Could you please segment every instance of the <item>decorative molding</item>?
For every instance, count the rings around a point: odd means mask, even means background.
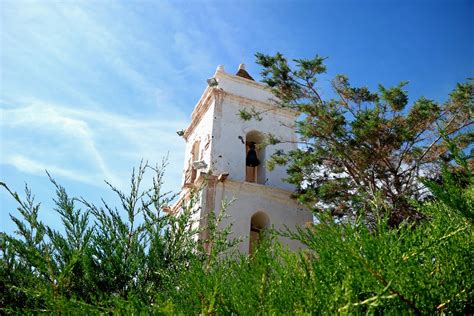
[[[269,200],[278,200],[279,202],[287,205],[293,207],[297,206],[297,208],[304,209],[305,207],[301,205],[295,200],[291,198],[293,192],[291,191],[269,186],[265,185],[248,182],[242,182],[234,180],[228,179],[225,182],[227,191],[230,191],[236,193],[243,193],[253,195],[257,195],[265,198]]]
[[[218,94],[219,88],[207,88],[199,101],[195,107],[192,113],[191,118],[191,123],[186,129],[183,136],[187,142],[189,137],[196,127],[202,119],[204,115],[212,104],[212,96]]]
[[[222,76],[234,81],[250,86],[252,86],[260,89],[269,91],[269,89],[267,85],[260,83],[256,81],[251,80],[238,76],[234,75],[224,72],[219,72],[219,75],[217,76]]]
[[[286,117],[295,119],[300,113],[290,109],[283,109],[279,107],[269,99],[268,102],[261,101],[235,94],[224,90],[218,87],[207,87],[193,110],[191,117],[191,123],[186,129],[183,136],[186,141],[200,122],[212,103],[212,98],[213,96],[215,101],[222,101],[223,97],[228,97],[236,101],[245,106],[255,106],[267,111],[273,111]],[[220,77],[224,77],[235,82],[248,86],[271,92],[268,86],[264,84],[220,71],[217,71],[215,76]]]
[[[284,109],[277,106],[277,105],[270,102],[265,102],[256,100],[225,91],[223,91],[223,94],[245,106],[257,106],[261,108],[266,111],[273,111],[289,118],[295,119],[300,113],[290,109]]]

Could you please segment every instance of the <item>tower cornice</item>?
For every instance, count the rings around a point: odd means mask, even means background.
[[[264,111],[271,111],[282,115],[287,117],[296,119],[296,117],[300,114],[296,111],[289,109],[285,109],[278,106],[274,100],[269,100],[269,102],[265,102],[256,100],[229,92],[223,91],[224,95],[229,97],[231,99],[237,101],[241,104],[247,106],[255,106],[260,108]]]
[[[209,108],[212,102],[212,97],[219,95],[221,90],[217,88],[213,88],[207,87],[194,109],[191,116],[191,121],[190,125],[186,128],[183,136],[185,140],[187,140],[201,120],[202,118]]]
[[[183,137],[187,140],[201,120],[204,115],[212,104],[213,96],[216,101],[223,97],[226,97],[237,102],[242,105],[249,108],[256,107],[266,112],[272,112],[294,119],[300,114],[296,111],[279,107],[271,100],[265,102],[246,97],[229,92],[217,87],[211,88],[207,87],[202,96],[192,112],[190,125],[186,129]],[[247,83],[256,84],[254,82],[244,78],[240,78],[232,75],[223,74],[226,76],[233,77],[231,78],[244,81]],[[256,83],[259,87],[264,85]]]
[[[233,81],[238,82],[245,85],[250,86],[264,90],[270,91],[268,90],[270,90],[268,86],[266,85],[253,80],[248,79],[240,76],[234,75],[224,72],[219,71],[214,75],[217,77],[224,77]]]

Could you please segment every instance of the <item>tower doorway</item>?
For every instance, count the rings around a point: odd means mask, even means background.
[[[250,223],[249,247],[249,254],[252,254],[260,241],[262,237],[262,233],[270,226],[270,220],[268,216],[265,212],[259,211],[252,215]]]

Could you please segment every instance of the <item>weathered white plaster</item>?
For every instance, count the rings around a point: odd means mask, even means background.
[[[223,66],[219,66],[214,75],[218,82],[216,87],[207,87],[192,113],[191,122],[184,134],[186,149],[183,173],[183,190],[181,196],[183,200],[192,187],[202,182],[205,175],[209,181],[205,184],[200,197],[202,211],[197,215],[202,217],[209,212],[218,211],[223,200],[234,200],[227,211],[230,216],[224,224],[233,223],[233,238],[242,237],[243,241],[239,246],[240,252],[247,253],[249,249],[250,221],[253,214],[263,212],[269,217],[271,226],[277,229],[282,229],[286,226],[292,228],[312,221],[312,216],[309,211],[299,206],[289,197],[295,187],[283,181],[287,175],[284,167],[276,167],[273,171],[263,170],[266,157],[270,157],[276,150],[288,151],[296,148],[296,134],[292,127],[298,114],[291,111],[276,108],[273,103],[273,96],[266,86],[248,79],[226,73]],[[260,184],[246,182],[246,149],[245,140],[248,133],[256,131],[262,134],[272,134],[285,142],[267,146],[259,151],[261,163],[259,171],[264,177]],[[261,120],[243,121],[239,115],[239,110],[244,108],[262,111]],[[208,167],[198,171],[194,183],[188,183],[190,176],[190,164],[193,159],[204,161]],[[282,239],[282,241],[293,249],[300,247],[297,242]],[[199,142],[199,156],[193,158],[193,144]],[[221,174],[228,174],[226,180],[218,181],[217,177]]]
[[[238,249],[241,253],[247,253],[249,249],[250,221],[253,214],[260,212],[266,213],[270,220],[270,227],[278,230],[293,229],[297,226],[301,226],[308,222],[312,222],[312,214],[295,202],[290,196],[291,192],[271,187],[253,183],[232,181],[227,180],[223,183],[218,183],[216,187],[216,198],[214,209],[218,210],[222,200],[233,201],[226,211],[230,216],[223,221],[222,226],[224,227],[232,222],[232,234],[229,238],[242,238],[242,242],[239,244]],[[280,237],[280,241],[294,250],[302,246],[299,242]]]

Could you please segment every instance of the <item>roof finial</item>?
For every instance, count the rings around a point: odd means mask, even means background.
[[[237,72],[236,75],[237,76],[254,81],[254,80],[248,73],[245,69],[245,64],[241,63]]]

